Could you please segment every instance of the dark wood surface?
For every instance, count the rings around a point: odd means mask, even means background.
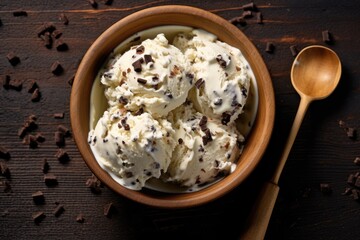
[[[60,123],[69,127],[69,99],[71,88],[67,81],[76,71],[78,63],[93,41],[108,27],[120,19],[140,9],[165,4],[181,4],[199,7],[210,11],[228,20],[242,14],[241,6],[249,1],[131,1],[115,0],[109,7],[98,1],[98,9],[93,9],[87,0],[46,1],[2,0],[0,4],[0,75],[23,81],[23,89],[19,91],[0,89],[0,146],[8,148],[12,157],[8,160],[0,159],[7,164],[11,172],[10,179],[0,176],[0,239],[124,239],[151,239],[155,237],[162,239],[237,239],[262,181],[266,180],[279,158],[299,103],[299,97],[290,83],[290,70],[293,59],[289,46],[296,45],[299,50],[311,44],[325,45],[337,52],[342,62],[343,72],[340,84],[336,90],[328,99],[313,103],[308,110],[280,180],[280,192],[265,239],[360,239],[360,204],[351,197],[342,195],[347,185],[347,176],[360,170],[352,161],[360,155],[358,139],[350,139],[337,123],[342,119],[348,127],[359,128],[360,110],[360,29],[360,3],[356,1],[284,1],[254,1],[264,18],[263,24],[258,24],[251,18],[245,26],[238,26],[254,43],[263,57],[271,75],[276,97],[276,115],[274,131],[267,151],[261,163],[246,182],[222,198],[200,207],[176,210],[157,209],[138,204],[116,194],[104,187],[100,194],[93,194],[85,184],[91,173],[82,159],[72,138],[67,138],[65,148],[72,159],[66,164],[59,163],[55,156],[58,148],[54,142],[54,133]],[[64,52],[45,48],[37,33],[38,26],[50,21],[63,32],[62,39],[69,45],[69,50]],[[30,114],[36,114],[38,127],[33,133],[41,132],[47,139],[35,149],[30,149],[16,133]],[[57,175],[59,184],[54,187],[47,187],[43,181],[42,162],[45,157],[49,161],[51,173]],[[32,102],[28,91],[29,79],[36,79],[42,96],[39,102]],[[57,60],[61,62],[65,70],[61,76],[54,76],[50,70],[51,64]],[[31,194],[39,190],[45,194],[45,205],[35,205]],[[22,60],[17,66],[11,66],[6,57],[11,50]],[[112,201],[116,210],[111,217],[104,216],[103,207]],[[319,189],[320,183],[329,183],[333,189],[331,195],[324,195]],[[321,32],[328,29],[334,38],[331,44],[323,43]],[[35,224],[31,215],[42,210],[46,216],[40,224]],[[57,203],[64,204],[65,212],[56,218],[53,213]],[[275,51],[271,54],[264,51],[268,40],[274,43]],[[63,25],[59,18],[60,13],[65,13],[69,20],[69,25]],[[13,11],[26,10],[27,16],[13,17]],[[53,119],[53,113],[65,112],[65,119]],[[83,213],[85,219],[84,223],[75,222],[78,213]],[[11,184],[11,191],[6,193],[5,181]]]

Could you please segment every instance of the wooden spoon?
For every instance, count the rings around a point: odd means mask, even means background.
[[[326,98],[332,93],[338,84],[341,74],[341,63],[336,53],[330,49],[322,46],[314,45],[305,48],[298,54],[293,63],[291,71],[291,81],[295,89],[301,97],[300,104],[287,141],[279,163],[273,176],[263,187],[250,213],[246,228],[240,238],[246,240],[257,240],[264,239],[268,224],[278,195],[279,189],[278,183],[281,174],[301,124],[309,105],[312,101]]]

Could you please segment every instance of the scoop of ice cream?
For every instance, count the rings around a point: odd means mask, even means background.
[[[149,112],[152,116],[157,117],[164,116],[184,102],[192,85],[192,76],[187,74],[189,64],[180,50],[169,43],[163,34],[159,34],[153,39],[148,39],[144,41],[139,45],[133,47],[121,56],[116,57],[108,70],[102,76],[101,82],[108,87],[105,94],[107,96],[110,107],[121,103],[125,109],[135,112],[139,110]]]
[[[189,93],[189,97],[194,103],[197,110],[206,115],[213,118],[221,119],[221,123],[225,125],[234,121],[242,112],[243,106],[245,105],[250,85],[251,74],[250,67],[239,49],[233,47],[223,42],[217,40],[216,36],[203,30],[194,30],[188,34],[179,34],[174,40],[174,45],[184,52],[187,61],[191,62],[190,72],[195,76],[194,80],[195,88]]]
[[[139,190],[144,186],[146,181],[152,177],[159,178],[161,174],[167,170],[170,163],[170,161],[175,144],[173,136],[174,132],[170,123],[164,119],[155,120],[150,114],[145,112],[137,116],[116,107],[112,107],[100,118],[94,130],[91,130],[89,134],[89,143],[93,152],[98,162],[106,169],[115,175],[120,184],[130,189]]]
[[[175,139],[178,143],[175,148],[165,179],[167,181],[179,183],[180,185],[190,187],[210,182],[218,177],[231,172],[232,167],[235,167],[234,161],[239,157],[241,150],[238,143],[244,141],[243,136],[238,132],[233,124],[223,125],[219,120],[208,118],[204,115],[195,111],[191,103],[187,103],[171,112],[169,118],[172,123],[175,130]]]

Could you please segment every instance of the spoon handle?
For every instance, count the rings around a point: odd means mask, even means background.
[[[250,213],[247,221],[247,225],[244,231],[240,237],[240,240],[260,240],[264,239],[266,232],[278,194],[279,190],[278,182],[283,169],[289,154],[306,112],[310,103],[311,103],[312,99],[302,95],[299,107],[295,118],[287,141],[280,160],[276,169],[273,176],[270,181],[265,183],[257,198],[253,207]]]

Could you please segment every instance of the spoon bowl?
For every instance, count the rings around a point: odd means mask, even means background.
[[[313,100],[319,100],[327,97],[332,93],[338,84],[341,74],[341,66],[340,61],[336,53],[330,49],[323,46],[315,45],[304,48],[297,56],[292,66],[291,73],[291,80],[294,87],[299,94],[300,95],[305,95],[309,97]]]

